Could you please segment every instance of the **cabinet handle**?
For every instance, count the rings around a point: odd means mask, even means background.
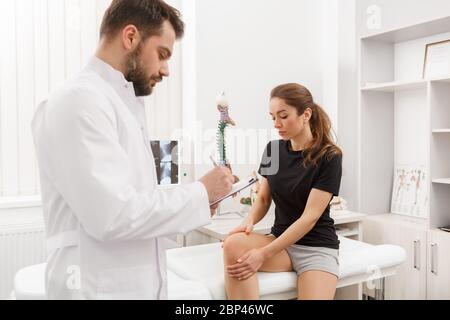
[[[435,243],[431,243],[431,272],[436,275],[438,274],[437,265],[437,244]]]
[[[414,243],[414,268],[420,271],[420,240],[415,240]]]

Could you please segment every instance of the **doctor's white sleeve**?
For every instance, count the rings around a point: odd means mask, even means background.
[[[45,128],[50,132],[45,143],[47,149],[50,175],[57,188],[88,234],[101,241],[120,240],[137,240],[189,232],[210,222],[210,212],[207,192],[202,183],[198,182],[169,190],[154,190],[146,192],[139,192],[133,187],[131,179],[131,170],[138,170],[121,145],[116,116],[112,108],[101,96],[84,88],[67,92],[49,106],[45,116]]]

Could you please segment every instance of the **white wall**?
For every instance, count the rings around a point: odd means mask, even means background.
[[[356,111],[357,103],[357,66],[356,62],[357,58],[356,45],[356,28],[355,13],[356,7],[355,0],[341,0],[339,4],[338,25],[338,86],[338,115],[339,129],[338,140],[344,154],[343,159],[343,174],[340,193],[347,201],[350,209],[355,210],[357,206],[357,193],[358,173],[356,169],[358,165],[357,160],[357,149],[356,147],[358,142],[356,133],[358,120]]]
[[[195,107],[193,112],[205,132],[209,130],[211,134],[202,143],[206,149],[200,157],[206,158],[209,152],[214,152],[214,135],[218,117],[215,101],[216,95],[222,91],[226,92],[231,103],[230,114],[237,123],[237,127],[228,129],[229,137],[228,143],[231,149],[246,138],[240,135],[239,139],[233,137],[234,132],[252,129],[259,133],[258,144],[263,148],[270,138],[268,132],[272,127],[268,109],[270,91],[277,85],[289,82],[298,82],[308,87],[319,104],[324,103],[324,79],[332,83],[337,74],[333,74],[336,56],[324,53],[323,46],[329,47],[327,53],[333,53],[333,42],[324,41],[324,36],[334,36],[329,30],[337,30],[332,19],[324,28],[324,15],[330,17],[330,8],[323,5],[331,1],[291,0],[280,1],[238,0],[197,0],[195,4],[195,48],[191,48],[195,59],[191,59],[191,64],[195,63],[196,78],[195,83],[196,88]],[[235,159],[239,164],[233,167],[238,174],[245,175],[257,167],[262,151],[260,147],[253,156],[240,157],[230,154],[230,160]],[[323,105],[337,123],[337,115],[336,106]],[[201,175],[211,166],[207,163],[197,166],[196,177]],[[335,93],[332,85],[328,87],[328,101],[335,101]]]

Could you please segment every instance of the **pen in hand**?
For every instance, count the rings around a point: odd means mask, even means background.
[[[210,156],[210,158],[212,162],[215,167],[218,167],[218,164],[217,164],[212,156]]]
[[[210,159],[215,167],[219,167],[219,166],[212,156],[209,156]],[[233,175],[234,181],[234,183],[239,182],[239,178],[237,176]],[[222,166],[227,168],[231,171],[229,172],[232,172],[231,167],[228,165],[224,166]]]
[[[217,169],[218,165],[219,164],[217,164],[212,156],[209,157],[212,162],[215,168],[216,167]],[[210,205],[210,206],[213,211],[218,208],[218,203],[214,203],[216,204]],[[216,212],[212,213],[215,214],[215,213]]]

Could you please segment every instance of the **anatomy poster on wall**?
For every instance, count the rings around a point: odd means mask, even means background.
[[[427,172],[425,166],[409,166],[403,165],[395,167],[393,189],[391,207],[391,212],[393,213],[425,218],[427,217],[428,193]]]

